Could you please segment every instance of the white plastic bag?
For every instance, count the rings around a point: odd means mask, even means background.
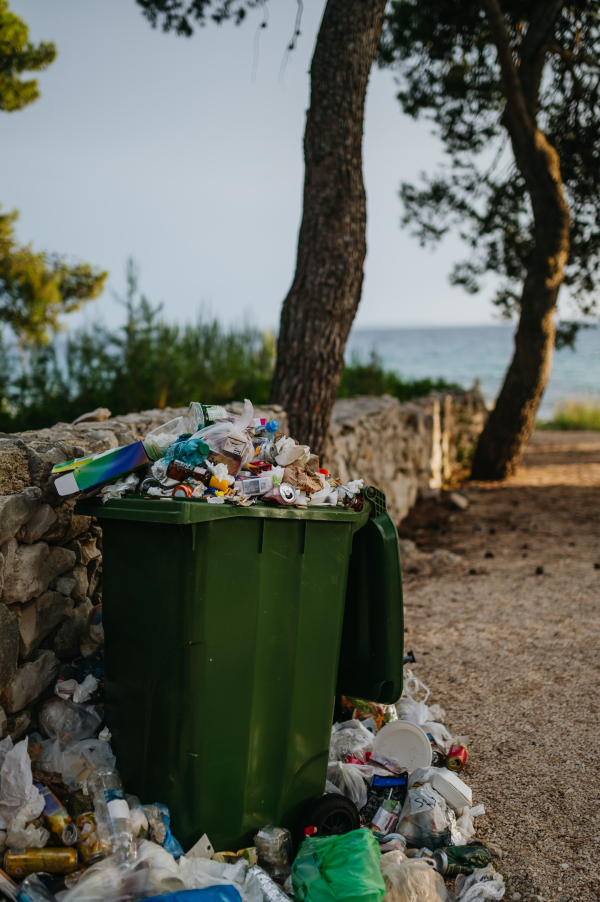
[[[62,753],[61,769],[62,779],[66,786],[72,791],[81,787],[91,771],[105,765],[115,766],[116,759],[108,743],[100,739],[89,738],[78,742],[73,742],[64,749]]]
[[[358,766],[338,761],[328,763],[327,780],[339,788],[343,794],[354,802],[359,810],[363,808],[367,801],[368,787],[368,781],[373,777],[374,769],[368,766]]]
[[[26,738],[6,752],[0,772],[0,829],[10,829],[11,822],[25,809],[29,820],[36,818],[40,815],[44,808],[44,800],[39,791],[33,784],[30,758],[28,752],[28,739]]]
[[[396,706],[399,717],[420,725],[430,722],[442,724],[445,719],[445,711],[438,705],[428,706],[426,703],[431,690],[416,677],[408,668],[404,675],[404,686],[402,695]]]
[[[424,859],[406,859],[402,852],[396,851],[382,855],[380,863],[381,871],[386,888],[386,893],[383,902],[451,902],[451,897],[446,888],[442,876]]]
[[[501,899],[506,891],[503,877],[494,870],[493,866],[489,864],[485,868],[477,869],[470,875],[458,875],[456,879],[456,902],[488,902]]]
[[[239,471],[254,454],[252,439],[247,431],[253,420],[253,406],[247,398],[244,403],[244,410],[241,416],[232,422],[222,420],[195,433],[191,438],[196,439],[202,439],[209,447],[211,452],[209,460],[213,463],[223,463],[227,468],[228,473],[235,477]]]
[[[466,805],[462,810],[457,820],[457,827],[461,834],[464,842],[456,844],[466,844],[474,837],[476,832],[472,818],[485,814],[485,809],[482,803],[478,805],[470,808]]]
[[[363,725],[360,721],[354,719],[333,726],[329,752],[329,761],[336,761],[342,760],[348,755],[352,755],[364,762],[365,751],[372,749],[373,735]]]
[[[76,704],[67,699],[55,696],[44,702],[40,709],[38,717],[41,730],[50,738],[58,738],[63,746],[69,743],[85,739],[93,735],[97,730],[102,722],[104,714],[101,708],[91,705]]]
[[[407,841],[419,848],[426,847],[432,851],[449,843],[451,836],[451,820],[447,804],[440,794],[436,792],[428,782],[417,787],[409,788],[395,831],[406,837]]]

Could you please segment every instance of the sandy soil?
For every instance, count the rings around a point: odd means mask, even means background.
[[[496,843],[504,853],[494,864],[507,880],[507,900],[597,900],[600,896],[600,545],[600,433],[535,433],[517,476],[502,485],[466,487],[469,509],[460,512],[447,501],[421,503],[400,526],[401,536],[415,540],[423,553],[442,547],[463,556],[464,564],[433,569],[413,563],[405,572],[406,649],[412,648],[418,661],[413,670],[433,690],[431,700],[445,707],[450,732],[469,735],[470,758],[464,777],[473,788],[474,804],[484,802],[487,814],[477,820],[478,836]]]

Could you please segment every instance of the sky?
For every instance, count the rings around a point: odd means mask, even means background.
[[[166,318],[180,323],[194,319],[201,306],[228,325],[245,317],[262,328],[277,328],[281,306],[293,276],[302,203],[303,164],[302,139],[309,98],[309,66],[324,4],[323,0],[305,0],[299,43],[281,77],[282,58],[295,26],[296,0],[270,0],[268,28],[260,30],[258,54],[254,52],[260,11],[250,14],[243,26],[208,24],[189,39],[153,30],[133,0],[11,0],[11,8],[29,23],[32,41],[53,40],[58,48],[58,60],[39,77],[42,99],[22,112],[2,115],[2,206],[19,209],[18,238],[42,249],[89,261],[110,273],[105,295],[68,319],[71,328],[98,319],[117,326],[124,314],[113,294],[123,295],[126,259],[131,255],[139,267],[141,288],[153,302],[163,302]],[[487,323],[495,320],[490,288],[473,297],[447,283],[453,261],[465,254],[458,239],[449,238],[438,251],[423,250],[399,224],[402,211],[398,191],[401,180],[416,180],[424,169],[431,171],[444,157],[428,122],[414,122],[401,114],[392,71],[373,69],[367,97],[364,143],[364,173],[367,195],[367,255],[362,302],[354,325],[364,327]]]

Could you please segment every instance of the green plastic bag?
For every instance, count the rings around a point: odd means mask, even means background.
[[[312,837],[303,841],[292,867],[292,881],[296,902],[381,902],[386,892],[380,869],[381,855],[377,841],[369,830],[359,829],[340,836]]]

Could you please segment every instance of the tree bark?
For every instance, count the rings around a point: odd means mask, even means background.
[[[321,455],[342,371],[346,341],[360,301],[366,245],[366,202],[362,171],[362,139],[365,99],[369,76],[381,33],[386,0],[327,0],[311,64],[311,94],[304,139],[305,175],[303,213],[299,236],[296,270],[292,285],[283,305],[271,401],[282,404],[288,413],[291,435]]]
[[[499,480],[514,474],[535,424],[536,413],[551,371],[555,332],[554,316],[558,295],[569,253],[570,213],[564,196],[558,155],[537,126],[535,119],[539,86],[543,67],[539,63],[539,56],[547,51],[542,43],[527,65],[516,68],[498,0],[481,0],[497,48],[507,102],[503,120],[509,134],[517,166],[524,180],[531,201],[534,223],[534,247],[529,261],[520,304],[521,312],[515,339],[515,351],[498,398],[480,437],[472,465],[472,479]],[[537,77],[537,84],[533,85],[532,71]],[[556,13],[561,4],[554,0]]]

